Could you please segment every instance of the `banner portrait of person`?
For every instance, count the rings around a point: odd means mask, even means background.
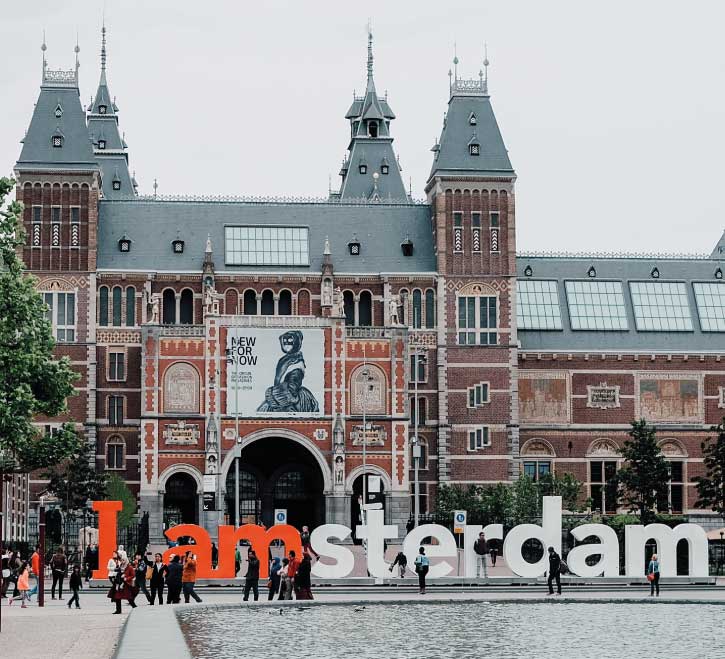
[[[324,334],[322,330],[289,330],[265,328],[229,328],[227,336],[227,367],[228,413],[237,413],[243,416],[318,416],[323,414],[324,386]]]

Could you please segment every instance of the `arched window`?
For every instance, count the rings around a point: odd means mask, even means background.
[[[125,466],[125,441],[121,436],[115,435],[106,440],[106,470],[122,470]]]
[[[368,291],[363,291],[360,295],[358,305],[358,325],[363,326],[372,326],[372,294]]]
[[[414,328],[418,329],[422,327],[422,294],[419,289],[415,289],[412,296],[413,302],[413,309],[412,311],[413,315],[412,322]]]
[[[344,315],[345,315],[346,324],[351,326],[355,324],[355,308],[354,297],[352,292],[347,290],[343,292]]]
[[[113,287],[112,298],[112,322],[113,326],[121,326],[122,312],[122,291],[121,287]]]
[[[310,295],[309,291],[305,290],[300,290],[297,297],[298,311],[298,315],[311,315],[311,302]]]
[[[230,315],[236,315],[238,311],[238,292],[234,289],[229,289],[225,292],[224,301],[224,308],[225,314]]]
[[[126,292],[126,326],[135,326],[135,315],[136,293],[135,287],[127,287]]]
[[[163,324],[176,324],[176,296],[174,290],[168,289],[163,292]]]
[[[193,324],[194,320],[194,310],[193,291],[189,289],[184,289],[181,294],[180,301],[180,324]]]
[[[107,326],[108,324],[109,293],[109,289],[104,286],[99,289],[99,326]]]
[[[163,412],[168,413],[185,413],[198,414],[200,409],[200,380],[198,371],[188,363],[178,362],[173,364],[165,371],[163,382]]]
[[[245,291],[243,301],[243,311],[245,315],[257,315],[257,300],[256,291],[250,289]]]
[[[279,295],[278,310],[279,315],[292,315],[292,296],[291,292],[287,290],[282,290]]]
[[[374,138],[378,137],[378,125],[377,121],[370,121],[368,125],[369,135],[370,137]]]
[[[266,290],[262,292],[261,301],[261,315],[274,315],[274,293],[270,290]]]
[[[435,328],[435,292],[431,289],[427,289],[425,296],[425,324],[426,328]]]
[[[457,315],[458,345],[468,344],[496,345],[498,340],[498,294],[489,284],[478,284],[472,283],[463,287],[457,294]]]

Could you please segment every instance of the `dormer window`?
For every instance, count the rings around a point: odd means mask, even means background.
[[[62,148],[63,144],[63,137],[60,135],[54,135],[52,138],[52,146],[55,148]]]
[[[177,254],[182,254],[184,251],[184,241],[179,239],[175,239],[177,240],[172,241],[172,248],[174,253]]]
[[[657,279],[660,277],[660,273],[657,267],[654,267],[651,271],[651,273],[650,274],[653,279]]]
[[[100,104],[98,108],[99,114],[106,114],[107,112],[107,105],[103,104]]]
[[[363,175],[367,173],[367,165],[363,163],[362,162],[359,166],[359,173]]]
[[[381,174],[386,175],[390,174],[389,173],[389,164],[386,162],[384,162],[381,166]]]
[[[60,103],[58,103],[55,109],[54,114],[57,119],[61,118],[63,113],[62,107],[61,107]]]
[[[413,254],[414,249],[414,245],[412,241],[407,237],[406,240],[401,243],[401,248],[403,255],[410,258]]]
[[[121,190],[121,181],[119,180],[114,180],[112,183],[112,188],[114,191],[118,191]]]
[[[98,144],[98,149],[101,150],[105,150],[106,146],[106,140],[104,139],[99,139]]]
[[[587,274],[587,276],[591,278],[595,278],[597,275],[596,270],[593,265],[588,269]]]
[[[469,144],[469,154],[472,156],[479,156],[480,154],[480,145],[477,143],[473,143]]]
[[[376,121],[370,121],[368,124],[368,130],[369,136],[373,138],[377,138],[378,136],[378,122]]]
[[[350,255],[355,256],[359,256],[361,252],[361,244],[355,235],[353,238],[348,244],[348,247]]]
[[[131,240],[124,236],[118,241],[119,251],[124,252],[130,252],[131,246]]]
[[[473,113],[471,113],[469,117],[469,125],[476,125],[477,123],[476,115]]]

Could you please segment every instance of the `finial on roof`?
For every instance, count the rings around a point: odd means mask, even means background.
[[[157,180],[155,177],[154,179],[153,188],[154,192],[153,194],[154,198],[155,200],[157,196],[158,184]]]
[[[42,63],[43,81],[45,78],[45,74],[47,63],[45,54],[47,50],[46,37],[46,33],[44,28],[43,33],[43,41],[41,46],[41,50],[43,54],[42,59]]]
[[[104,75],[106,70],[106,56],[107,58],[106,49],[106,35],[105,16],[104,18],[102,28],[102,36],[101,59],[101,67],[102,75]]]
[[[210,235],[210,233],[208,233],[206,241],[205,253],[210,254],[212,253],[212,245]]]
[[[368,85],[369,87],[373,80],[373,59],[372,42],[373,38],[371,24],[370,20],[368,20],[367,30],[368,32],[368,46],[367,69],[367,78]]]
[[[79,59],[79,54],[80,50],[79,43],[79,39],[78,30],[77,33],[76,45],[74,49],[75,55],[75,63],[76,79],[78,76],[78,71],[80,66]]]
[[[330,255],[331,253],[329,238],[330,237],[326,236],[324,246],[323,255]]]
[[[485,93],[488,93],[488,68],[490,63],[488,59],[487,52],[487,43],[484,43],[484,57],[483,64],[484,68],[483,81],[483,88]]]
[[[457,56],[457,45],[455,41],[454,44],[454,56],[453,60],[454,68],[454,78],[457,82],[458,78],[457,68],[459,61],[459,60]]]

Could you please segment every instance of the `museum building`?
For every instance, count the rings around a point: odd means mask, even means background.
[[[284,509],[291,524],[357,523],[364,474],[369,498],[383,504],[387,522],[404,526],[414,509],[416,472],[421,513],[432,511],[438,484],[491,484],[552,472],[573,472],[601,511],[614,512],[617,504],[606,483],[621,461],[619,450],[632,420],[642,417],[656,425],[664,454],[673,464],[669,496],[660,509],[696,514],[693,478],[702,473],[701,442],[725,412],[725,235],[709,256],[516,254],[515,175],[490,103],[487,66],[472,81],[450,74],[448,105],[440,138],[435,142],[424,202],[410,199],[393,145],[393,110],[374,85],[372,37],[368,38],[367,85],[345,113],[350,125],[339,190],[322,199],[175,197],[137,194],[117,104],[109,89],[104,26],[99,87],[86,108],[80,102],[78,64],[68,72],[48,68],[44,43],[40,92],[15,170],[28,240],[21,256],[46,299],[60,355],[69,356],[80,377],[66,417],[38,420],[49,428],[74,420],[96,450],[96,468],[121,475],[138,496],[139,512],[149,512],[153,539],[170,523],[195,522],[213,529],[223,521],[273,523],[275,510]],[[32,502],[43,492],[44,482],[31,478]]]

